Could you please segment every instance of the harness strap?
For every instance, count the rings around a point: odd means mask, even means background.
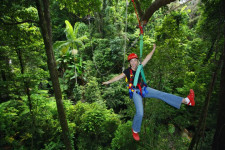
[[[132,82],[133,84],[133,76],[132,69],[130,69],[130,78],[129,85],[129,89],[132,89],[133,85]]]
[[[131,99],[133,96],[134,89],[133,86],[134,88],[133,83],[133,72],[131,68],[130,71],[130,79],[128,87],[129,87],[129,94]],[[136,86],[138,86],[138,89],[141,91],[136,93],[140,94],[142,97],[144,96],[142,90],[140,82],[139,84],[138,82]],[[146,86],[145,82],[144,85],[145,86]],[[136,79],[136,76],[135,77]]]
[[[146,77],[145,79],[144,69],[142,67],[141,71],[141,75],[145,86],[146,85],[147,87]]]
[[[140,83],[137,84],[137,85],[140,91],[140,95],[143,96],[142,93],[142,89]]]
[[[133,85],[135,87],[136,87],[138,83],[138,79],[141,71],[141,74],[144,84],[148,83],[146,81],[146,79],[144,73],[143,66],[144,65],[140,64],[137,69],[134,80]]]

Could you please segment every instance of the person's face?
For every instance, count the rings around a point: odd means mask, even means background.
[[[137,68],[138,64],[138,59],[134,58],[130,60],[131,69],[132,68]]]

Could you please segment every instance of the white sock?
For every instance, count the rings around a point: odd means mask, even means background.
[[[137,132],[133,130],[134,133],[138,133]]]
[[[187,105],[190,101],[188,97],[187,97],[185,99]]]

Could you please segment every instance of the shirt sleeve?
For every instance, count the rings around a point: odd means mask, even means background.
[[[123,73],[127,76],[125,77],[129,78],[129,73],[130,75],[129,70],[131,69],[128,68],[124,70]]]

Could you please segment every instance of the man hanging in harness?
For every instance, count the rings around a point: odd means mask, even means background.
[[[142,84],[141,81],[142,76],[139,75],[138,79],[138,83],[137,86],[133,86],[134,82],[133,78],[135,78],[139,63],[138,56],[133,53],[128,56],[128,62],[129,60],[130,67],[125,70],[124,71],[124,72],[108,81],[101,83],[105,85],[112,83],[121,79],[125,77],[127,77],[129,82],[129,93],[134,102],[136,110],[136,113],[133,120],[132,131],[133,138],[137,141],[141,140],[140,139],[138,133],[141,129],[142,120],[143,116],[143,107],[142,98],[154,98],[159,99],[176,108],[179,109],[182,103],[191,106],[195,106],[194,96],[194,92],[191,88],[189,95],[185,98],[174,95],[160,91],[154,89]],[[152,50],[146,57],[143,61],[141,65],[144,67],[151,58],[155,50],[156,46],[154,45]]]

